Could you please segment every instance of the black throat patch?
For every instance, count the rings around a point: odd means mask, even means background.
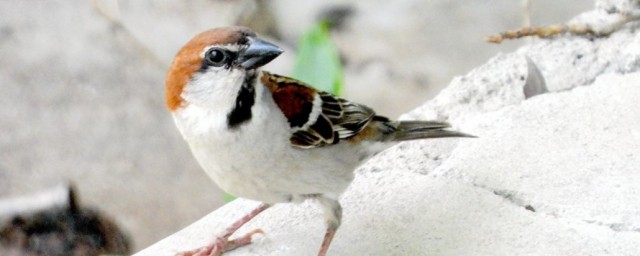
[[[227,116],[227,121],[229,128],[233,129],[238,127],[242,124],[251,119],[252,115],[251,109],[255,102],[255,87],[257,76],[255,70],[247,70],[247,73],[240,89],[237,96],[234,108],[231,111]]]

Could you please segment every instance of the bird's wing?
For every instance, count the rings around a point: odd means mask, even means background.
[[[275,102],[289,122],[292,133],[290,143],[294,146],[302,148],[312,148],[335,144],[358,135],[376,117],[374,111],[366,106],[344,100],[329,93],[318,91],[300,81],[291,78],[264,72],[260,80],[271,92]]]

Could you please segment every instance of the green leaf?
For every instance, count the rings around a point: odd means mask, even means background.
[[[342,92],[343,84],[343,74],[342,67],[337,49],[333,43],[328,28],[328,22],[321,21],[303,35],[298,46],[298,53],[296,57],[292,77],[307,83],[320,90],[329,92],[338,95]]]
[[[232,195],[227,193],[226,192],[224,196],[224,200],[227,204],[228,203],[236,199],[237,198]]]

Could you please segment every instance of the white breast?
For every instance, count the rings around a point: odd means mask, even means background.
[[[344,191],[353,178],[353,171],[360,162],[357,148],[347,142],[323,148],[305,149],[294,148],[289,144],[290,128],[284,116],[273,101],[269,92],[259,85],[256,91],[256,102],[252,109],[252,119],[235,129],[228,129],[226,121],[226,113],[189,105],[173,113],[175,122],[202,168],[223,190],[237,196],[270,203],[289,201],[302,195],[315,194],[323,194],[335,198]]]

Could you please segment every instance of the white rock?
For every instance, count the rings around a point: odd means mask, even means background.
[[[436,98],[403,118],[412,119],[446,119],[464,131],[477,135],[479,139],[445,139],[404,143],[381,154],[360,169],[353,184],[343,196],[344,219],[329,252],[332,255],[640,255],[640,158],[638,151],[640,147],[640,71],[638,34],[625,29],[606,38],[591,40],[573,37],[546,40],[521,49],[517,53],[500,55],[465,76],[457,78]],[[256,228],[263,228],[267,234],[252,245],[230,252],[225,255],[315,255],[324,232],[323,220],[319,208],[310,202],[299,205],[282,204],[268,210],[240,230],[238,235]],[[207,216],[193,225],[141,252],[136,255],[168,255],[205,244],[234,220],[256,206],[255,202],[238,200]],[[540,69],[552,92],[525,99],[522,89],[527,75],[525,56],[530,57]]]
[[[640,114],[637,110],[637,103],[640,98],[640,72],[624,75],[601,75],[592,86],[577,88],[568,92],[546,94],[514,106],[480,116],[473,122],[477,125],[473,129],[480,138],[474,141],[462,141],[446,162],[436,170],[436,174],[462,177],[474,185],[494,192],[521,206],[531,205],[539,214],[604,226],[616,231],[640,232],[640,204],[635,203],[640,196],[640,190],[636,184],[640,184]]]

